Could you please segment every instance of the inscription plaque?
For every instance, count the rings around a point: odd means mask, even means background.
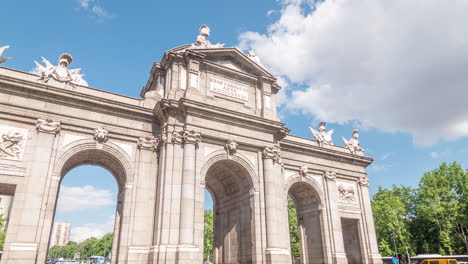
[[[211,76],[209,87],[210,87],[210,91],[228,96],[246,101],[248,101],[248,88],[231,82],[212,77]]]

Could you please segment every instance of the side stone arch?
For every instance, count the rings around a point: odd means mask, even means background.
[[[92,139],[81,139],[66,145],[63,150],[58,153],[52,174],[60,178],[60,180],[72,169],[78,166],[85,165],[94,165],[102,167],[108,170],[112,173],[116,180],[120,189],[124,188],[127,183],[133,183],[134,173],[131,163],[131,157],[119,146],[111,142],[107,142],[98,148],[96,142]]]
[[[311,186],[315,192],[315,193],[318,197],[320,201],[321,206],[325,206],[325,195],[323,189],[323,188],[315,179],[307,177],[301,177],[298,173],[294,173],[296,174],[291,175],[286,182],[285,182],[283,195],[287,198],[289,191],[293,185],[297,183],[302,182]]]

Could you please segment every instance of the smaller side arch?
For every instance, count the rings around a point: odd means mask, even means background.
[[[59,153],[54,166],[53,174],[60,177],[60,181],[71,169],[81,165],[93,165],[100,166],[111,171],[117,182],[120,189],[124,188],[127,183],[133,182],[134,173],[130,162],[131,158],[121,147],[111,142],[107,142],[99,147],[93,139],[80,139],[65,146]]]
[[[296,173],[289,177],[289,178],[285,184],[283,195],[285,195],[285,199],[287,199],[288,194],[291,187],[296,183],[302,182],[311,186],[315,193],[319,198],[320,199],[320,203],[323,207],[325,200],[325,196],[321,186],[320,185],[316,180],[308,177],[303,177]]]

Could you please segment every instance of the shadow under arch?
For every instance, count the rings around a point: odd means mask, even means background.
[[[298,223],[298,231],[300,240],[301,256],[301,263],[320,264],[325,263],[325,248],[323,244],[324,238],[324,216],[322,211],[324,200],[324,195],[318,183],[313,179],[306,177],[302,177],[295,173],[287,182],[285,186],[285,194],[292,198],[295,204]]]
[[[252,263],[254,258],[254,244],[255,242],[253,226],[254,210],[254,195],[258,187],[258,178],[255,173],[254,167],[247,158],[237,153],[234,155],[229,155],[224,151],[217,151],[206,157],[201,172],[201,177],[205,182],[205,186],[209,191],[213,198],[214,212],[214,246],[213,263]]]
[[[122,231],[125,231],[122,227],[122,221],[124,210],[126,185],[133,182],[133,170],[130,164],[131,158],[121,147],[111,142],[107,142],[103,144],[97,145],[93,139],[81,139],[66,145],[63,149],[59,151],[53,170],[53,174],[57,179],[55,185],[51,186],[51,191],[47,202],[54,205],[53,214],[45,218],[50,220],[49,231],[50,234],[52,224],[55,214],[61,181],[68,172],[74,168],[84,165],[93,165],[101,167],[107,170],[112,174],[116,181],[118,186],[117,204],[114,225],[114,234],[112,250],[112,263],[117,263],[120,254]]]

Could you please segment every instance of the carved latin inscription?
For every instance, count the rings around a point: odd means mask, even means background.
[[[238,99],[245,100],[243,101],[248,101],[248,88],[234,83],[219,79],[218,78],[210,77],[209,82],[210,80],[209,88],[210,86],[210,91],[221,94]]]

